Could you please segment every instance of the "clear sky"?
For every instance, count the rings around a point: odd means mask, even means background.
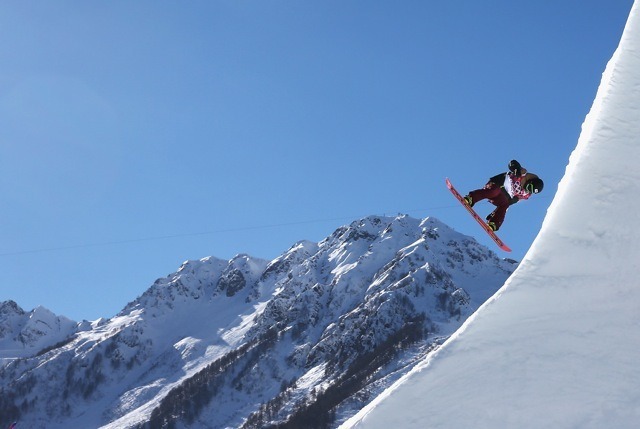
[[[502,171],[513,157],[546,181],[544,193],[510,209],[499,236],[515,250],[509,257],[521,259],[536,235],[576,142],[606,65],[618,43],[633,0],[457,1],[153,1],[30,1],[0,2],[0,300],[12,299],[28,311],[39,304],[76,320],[113,316],[160,277],[176,270],[184,260],[213,256],[228,259],[241,252],[271,260],[301,239],[320,241],[340,226],[363,216],[405,213],[418,218],[433,216],[500,252],[443,186],[446,175],[464,192],[483,185],[487,178]],[[493,209],[487,202],[475,206],[482,215]]]

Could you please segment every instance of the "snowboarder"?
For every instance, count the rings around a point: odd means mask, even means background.
[[[542,180],[536,175],[528,172],[517,160],[511,160],[508,165],[509,171],[492,177],[484,187],[470,192],[463,198],[470,207],[479,201],[487,199],[497,208],[486,217],[489,226],[493,231],[497,231],[503,223],[508,207],[522,199],[528,199],[532,194],[536,194],[542,191],[544,185]]]

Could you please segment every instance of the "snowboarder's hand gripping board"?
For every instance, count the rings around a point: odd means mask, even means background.
[[[499,247],[503,250],[507,252],[511,252],[511,249],[506,245],[484,221],[475,211],[472,207],[468,205],[464,199],[452,185],[447,177],[446,182],[448,188],[452,193],[469,212],[474,218],[483,228],[487,233]]]

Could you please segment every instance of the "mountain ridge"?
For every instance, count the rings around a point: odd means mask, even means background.
[[[63,316],[59,316],[44,307],[39,306],[28,312],[24,311],[15,301],[9,300],[0,303],[0,365],[4,360],[27,356],[41,352],[45,349],[65,340],[77,332],[81,325]]]
[[[305,413],[321,409],[326,418],[318,421],[327,427],[357,411],[371,395],[408,370],[418,357],[436,347],[503,283],[516,266],[515,261],[503,260],[473,239],[456,232],[435,218],[415,219],[405,216],[390,217],[369,216],[342,227],[320,242],[299,241],[272,262],[241,254],[227,261],[212,257],[186,262],[174,273],[160,279],[111,319],[94,321],[75,332],[71,341],[40,355],[15,359],[0,368],[0,413],[37,425],[47,421],[47,427],[60,427],[70,424],[109,427],[154,427],[172,424],[257,427],[305,420]],[[200,398],[185,402],[185,397]]]

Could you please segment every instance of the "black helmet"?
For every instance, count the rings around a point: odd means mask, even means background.
[[[527,191],[532,194],[541,192],[544,186],[544,185],[543,181],[539,178],[534,178],[527,181],[527,182],[525,186],[526,191]]]

